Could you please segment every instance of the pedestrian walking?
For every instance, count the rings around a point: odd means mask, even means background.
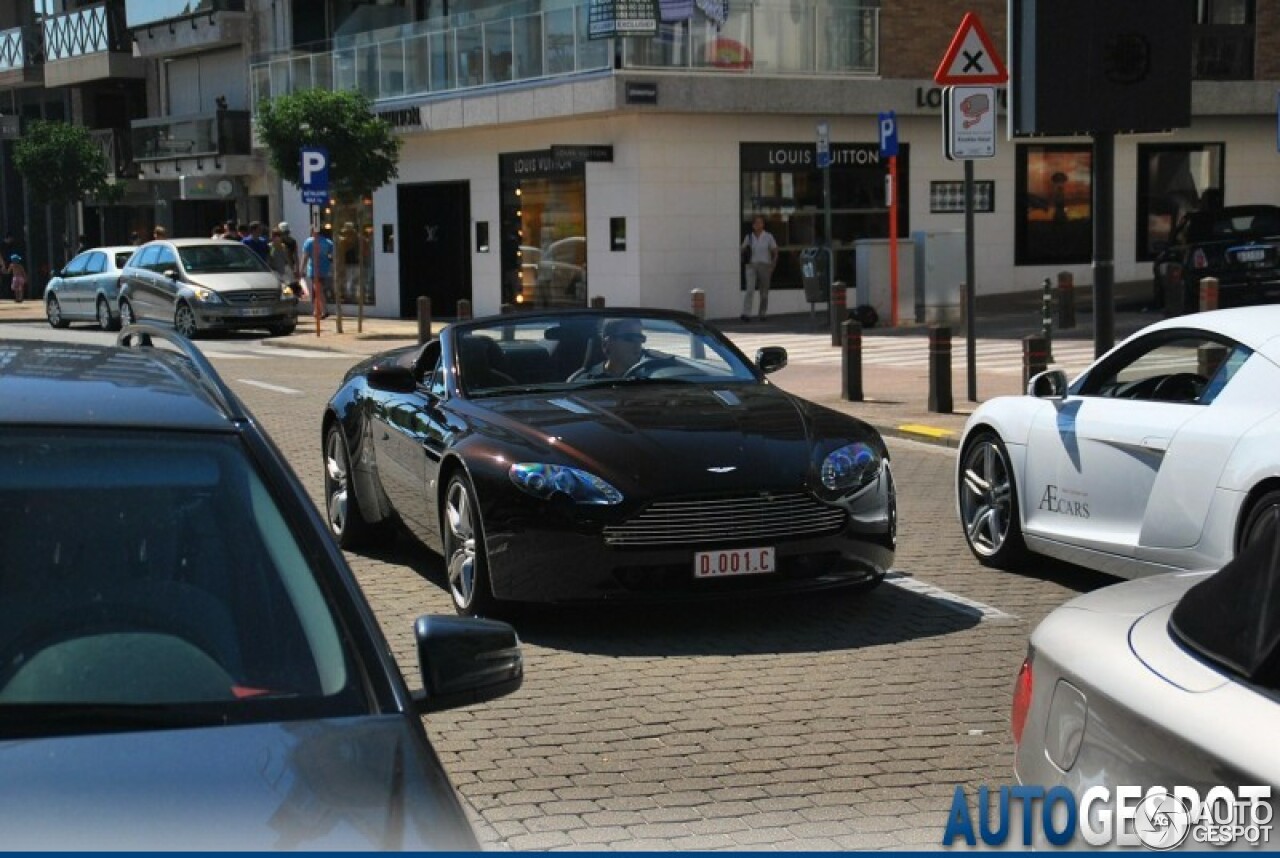
[[[743,254],[745,273],[745,292],[741,316],[741,320],[745,322],[750,321],[754,293],[759,289],[759,318],[762,322],[767,318],[768,306],[768,297],[772,274],[776,266],[779,252],[778,245],[772,234],[765,230],[764,218],[756,215],[752,223],[752,229],[744,239],[740,247]]]
[[[296,295],[299,291],[297,282],[296,269],[283,239],[283,233],[278,229],[271,230],[268,258],[268,264],[284,286]]]
[[[326,301],[333,301],[333,267],[334,245],[329,235],[329,231],[326,229],[304,240],[301,250],[307,277],[310,282],[313,302],[319,302],[319,306],[323,308]],[[329,313],[326,308],[321,314],[327,317]]]
[[[263,235],[263,228],[261,222],[254,221],[249,224],[248,233],[240,242],[252,250],[265,262],[269,262],[270,243],[267,237]]]
[[[291,229],[289,223],[285,221],[281,221],[277,226],[278,231],[282,234],[282,241],[287,251],[294,270],[293,281],[295,282],[300,279],[301,273],[298,242],[291,233]]]
[[[25,299],[25,290],[27,283],[27,275],[22,256],[13,254],[9,259],[5,270],[11,277],[11,287],[15,302],[22,303]]]

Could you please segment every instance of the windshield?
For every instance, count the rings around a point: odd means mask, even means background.
[[[209,273],[264,272],[269,270],[259,256],[249,248],[241,244],[224,241],[205,245],[187,246],[177,248],[184,269],[190,274]]]
[[[0,587],[0,736],[68,732],[319,717],[368,711],[344,640],[306,553],[235,438],[200,435],[98,432],[53,435],[47,431],[0,434],[0,542],[5,550]]]
[[[722,336],[699,323],[677,319],[620,313],[615,316],[604,314],[542,315],[456,326],[454,344],[460,384],[468,394],[488,395],[534,389],[570,390],[595,386],[644,382],[718,384],[729,382],[757,382],[758,376]]]

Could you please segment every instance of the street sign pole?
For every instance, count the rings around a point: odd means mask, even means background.
[[[976,287],[974,236],[974,165],[972,159],[965,159],[964,164],[964,201],[966,273],[965,300],[967,384],[967,397],[969,402],[977,402],[976,361]]]
[[[891,310],[891,327],[897,327],[899,323],[899,268],[898,245],[898,192],[897,155],[892,155],[888,158],[890,203],[889,210],[890,260]]]
[[[318,207],[313,204],[310,208],[311,234],[311,282],[312,300],[316,334],[318,338],[321,334],[321,321],[324,311],[324,300],[323,289],[319,277],[319,262],[320,256],[318,223],[319,213]]]
[[[822,170],[823,182],[823,216],[825,247],[827,258],[827,276],[825,285],[829,311],[829,326],[832,331],[836,331],[844,320],[837,318],[837,307],[832,295],[834,284],[835,255],[832,233],[830,161],[830,127],[828,121],[823,120],[817,123],[817,165]]]

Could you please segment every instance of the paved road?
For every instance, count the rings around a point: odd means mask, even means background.
[[[537,611],[517,623],[527,657],[527,683],[517,694],[486,705],[430,716],[428,729],[489,847],[500,848],[702,849],[774,847],[791,849],[926,848],[939,844],[954,786],[1010,783],[1012,758],[1007,722],[1011,687],[1032,627],[1052,606],[1110,579],[1046,562],[1032,564],[1024,578],[979,568],[962,544],[951,499],[955,451],[896,439],[890,442],[901,501],[901,546],[893,579],[875,592],[680,608]],[[323,491],[318,418],[325,400],[355,357],[261,346],[252,338],[206,341],[201,346],[268,429],[318,502]],[[423,612],[450,612],[441,562],[405,537],[377,551],[348,556],[407,676],[416,675],[411,622]]]

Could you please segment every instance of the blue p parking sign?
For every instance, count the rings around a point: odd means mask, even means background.
[[[879,138],[880,157],[896,157],[898,153],[898,133],[895,111],[878,114]]]
[[[320,147],[302,147],[300,154],[300,170],[302,203],[309,205],[326,205],[329,197],[329,158],[327,149]]]

